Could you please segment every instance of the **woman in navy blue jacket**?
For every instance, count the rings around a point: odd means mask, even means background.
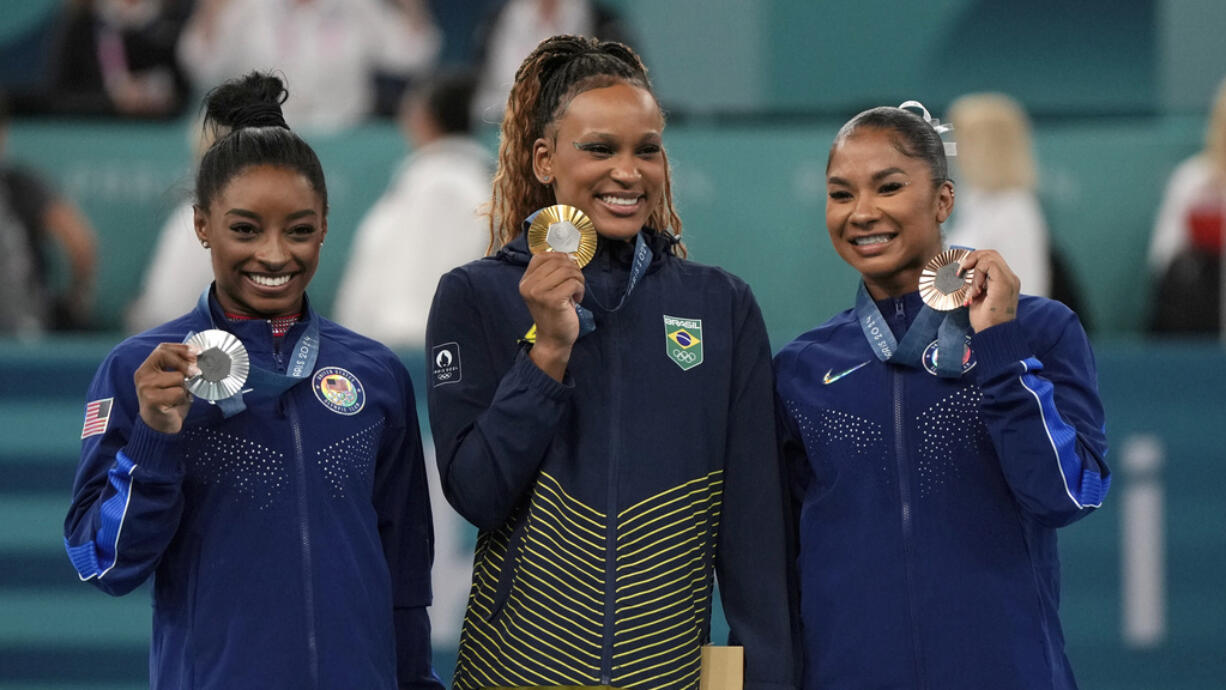
[[[962,258],[960,271],[974,271],[966,302],[945,316],[924,305],[917,290],[924,264],[943,251],[940,225],[953,210],[954,196],[941,139],[930,122],[900,108],[875,108],[853,118],[838,132],[828,158],[826,224],[835,251],[862,275],[857,305],[787,345],[776,357],[777,392],[785,455],[791,467],[799,522],[801,611],[804,631],[806,688],[924,688],[1065,689],[1075,687],[1057,615],[1059,585],[1056,531],[1100,506],[1109,485],[1103,412],[1098,395],[1093,355],[1076,315],[1058,302],[1021,295],[1019,282],[999,253],[983,248]]]
[[[210,93],[206,126],[218,128],[219,137],[202,159],[196,185],[195,232],[212,259],[215,281],[191,313],[120,343],[103,362],[90,386],[80,461],[65,527],[65,547],[81,578],[112,595],[126,594],[154,574],[150,686],[157,688],[442,688],[430,669],[429,618],[432,534],[420,436],[409,374],[389,349],[316,315],[305,296],[327,229],[327,194],[320,162],[308,145],[286,127],[279,108],[286,95],[279,79],[254,73]],[[183,343],[190,334],[221,328],[243,343],[252,367],[246,390],[213,406],[188,394],[184,379],[200,374],[199,348]]]
[[[620,687],[684,688],[698,685],[701,646],[709,636],[712,578],[716,572],[734,643],[744,645],[746,688],[793,688],[783,486],[774,441],[769,346],[760,312],[746,283],[721,270],[684,260],[662,141],[663,119],[641,61],[624,45],[561,35],[544,41],[523,63],[509,98],[492,201],[497,254],[445,274],[437,290],[427,332],[430,356],[430,413],[444,493],[455,508],[480,529],[471,593],[461,641],[454,687],[609,685]],[[590,217],[599,236],[594,259],[582,268],[565,253],[530,254],[523,219],[555,202],[577,207]]]

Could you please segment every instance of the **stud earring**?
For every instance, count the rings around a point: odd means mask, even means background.
[[[547,175],[545,175],[541,178],[541,182],[544,184],[548,184],[551,180],[551,176]]]
[[[202,248],[206,249],[206,250],[210,249],[210,245],[208,241],[206,240],[202,240],[201,243]]]

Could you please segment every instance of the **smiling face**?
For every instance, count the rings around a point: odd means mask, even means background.
[[[891,131],[873,128],[860,128],[836,143],[827,168],[826,224],[833,246],[841,257],[861,274],[871,295],[876,299],[901,295],[916,290],[923,265],[942,250],[940,226],[953,210],[953,184],[946,180],[935,185],[931,170],[924,160],[907,156],[898,149]]]
[[[653,97],[647,90],[621,82],[610,86],[588,90],[574,97],[564,111],[546,131],[546,135],[535,142],[533,154],[534,171],[538,179],[552,185],[556,203],[577,207],[590,217],[600,235],[612,239],[627,240],[634,237],[663,200],[667,166],[662,145],[663,118]]]
[[[214,197],[207,209],[196,207],[194,220],[197,238],[210,244],[218,300],[225,312],[265,318],[301,312],[303,295],[318,265],[320,247],[327,230],[322,200],[305,176],[287,167],[260,165],[246,168],[229,180]]]

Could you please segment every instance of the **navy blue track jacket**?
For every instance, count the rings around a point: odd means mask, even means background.
[[[523,235],[492,257],[455,269],[441,279],[428,325],[430,415],[444,491],[454,508],[481,529],[454,687],[611,684],[618,687],[697,688],[700,646],[708,639],[713,569],[717,574],[734,642],[746,647],[746,688],[794,688],[786,567],[785,493],[775,443],[768,341],[758,308],[747,285],[727,272],[674,257],[668,237],[646,230],[653,255],[649,269],[620,312],[601,308],[617,304],[628,281],[632,244],[601,241],[595,259],[583,269],[587,287],[583,304],[594,312],[597,330],[576,341],[564,383],[556,382],[534,365],[518,342],[534,323],[517,289],[530,256]]]
[[[1056,529],[1083,517],[1101,504],[1109,485],[1104,424],[1092,352],[1077,317],[1059,302],[1023,295],[1016,320],[974,333],[960,379],[937,378],[930,351],[919,369],[877,360],[852,311],[844,312],[786,346],[775,359],[785,457],[790,460],[799,515],[799,571],[805,646],[805,688],[1064,690],[1075,688],[1058,618],[1059,576]],[[922,307],[918,292],[876,303],[899,340]]]
[[[319,322],[321,343],[315,370],[275,400],[249,403],[247,410],[224,420],[219,408],[197,398],[179,434],[162,434],[141,421],[132,375],[159,342],[181,342],[188,334],[211,328],[209,315],[198,310],[118,344],[101,365],[89,389],[86,431],[65,530],[65,544],[80,577],[111,595],[125,594],[154,574],[154,608],[150,671],[153,688],[388,688],[401,687],[440,688],[430,669],[428,607],[433,536],[419,429],[409,374],[390,350],[310,312],[276,344],[267,321],[228,321],[212,299],[213,322],[242,340],[254,365],[284,373],[291,349],[312,318]]]

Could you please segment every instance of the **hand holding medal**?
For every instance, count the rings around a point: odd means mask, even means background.
[[[538,366],[556,380],[562,380],[569,359],[570,349],[579,336],[580,322],[575,307],[582,299],[585,291],[585,280],[580,269],[594,256],[597,240],[594,226],[584,213],[575,207],[556,205],[541,210],[536,215],[528,231],[528,244],[533,256],[519,284],[519,291],[534,320],[536,331],[531,357]]]
[[[969,318],[972,329],[977,332],[1015,319],[1020,295],[1020,281],[996,250],[976,250],[963,257],[959,263],[959,272],[972,275],[967,296],[964,305],[969,307]]]
[[[134,373],[133,377],[139,405],[140,417],[150,429],[169,434],[178,433],[190,407],[192,398],[185,386],[185,380],[201,374],[197,364],[198,350],[185,343],[161,343],[151,352]]]

